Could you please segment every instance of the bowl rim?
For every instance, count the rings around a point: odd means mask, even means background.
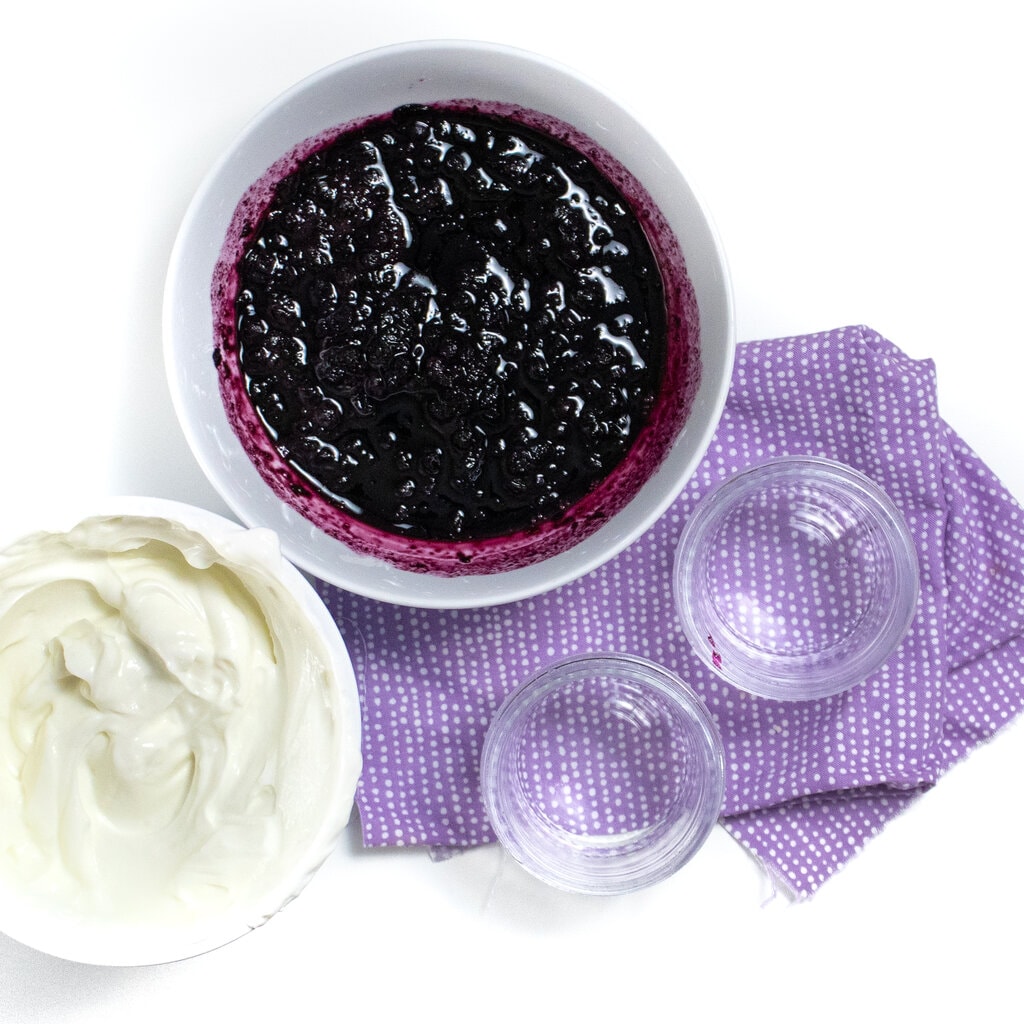
[[[394,604],[449,609],[495,605],[531,597],[572,581],[605,563],[648,529],[672,504],[708,449],[727,397],[735,350],[735,317],[731,281],[722,243],[707,207],[682,171],[640,119],[584,74],[541,54],[503,44],[462,39],[427,39],[386,45],[347,56],[304,77],[264,106],[244,127],[205,176],[185,214],[171,254],[164,295],[163,316],[164,357],[173,405],[189,446],[205,474],[234,514],[251,525],[269,525],[279,533],[286,556],[302,569],[350,592]],[[303,522],[295,511],[274,511],[275,521],[267,521],[265,506],[257,507],[249,490],[238,493],[234,487],[253,488],[251,481],[240,484],[224,466],[223,440],[213,442],[190,409],[196,384],[184,362],[190,343],[179,322],[182,303],[206,301],[188,293],[185,268],[202,220],[228,202],[218,194],[235,157],[264,126],[329,82],[366,72],[383,61],[415,59],[451,60],[461,55],[491,58],[538,70],[572,87],[603,111],[612,111],[658,157],[659,174],[669,175],[701,229],[701,286],[698,290],[702,376],[687,424],[652,478],[619,513],[584,540],[537,563],[481,575],[446,576],[413,572],[347,549],[344,543]],[[341,113],[323,117],[327,129],[350,119]],[[698,271],[688,260],[687,271],[692,283]],[[714,309],[704,307],[713,291]],[[685,255],[688,239],[678,237]],[[645,189],[651,182],[637,175]]]

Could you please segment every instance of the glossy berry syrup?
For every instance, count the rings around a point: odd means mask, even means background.
[[[254,186],[237,212],[214,282],[222,395],[236,430],[265,479],[308,518],[346,543],[412,569],[450,574],[504,569],[545,557],[587,535],[632,496],[658,463],[684,417],[697,379],[695,307],[675,241],[635,181],[616,163],[568,127],[532,112],[460,101],[436,107],[406,107],[307,143]]]

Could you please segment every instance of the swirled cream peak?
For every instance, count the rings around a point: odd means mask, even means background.
[[[217,547],[178,523],[159,518],[116,516],[89,518],[67,533],[39,533],[0,554],[0,881],[39,902],[105,921],[186,922],[223,908],[245,905],[275,887],[282,872],[302,858],[335,791],[340,745],[354,738],[330,681],[329,658],[291,594],[272,570],[280,558],[272,533],[239,530]]]

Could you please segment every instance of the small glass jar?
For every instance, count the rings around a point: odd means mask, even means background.
[[[512,692],[494,717],[485,740],[481,768],[482,795],[491,823],[499,841],[526,870],[553,886],[577,893],[614,894],[639,889],[664,879],[680,868],[702,845],[720,815],[724,786],[724,754],[716,727],[699,696],[676,675],[647,660],[623,654],[596,654],[566,659],[543,670]]]
[[[704,498],[688,519],[678,544],[673,579],[676,602],[685,635],[702,661],[727,682],[758,696],[787,700],[824,698],[845,691],[876,672],[900,645],[915,615],[919,588],[918,555],[904,518],[889,497],[869,477],[840,463],[820,458],[792,456],[778,459],[734,476]]]

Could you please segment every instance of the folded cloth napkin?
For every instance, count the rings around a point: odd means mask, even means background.
[[[369,601],[325,584],[318,585],[351,650],[363,699],[364,765],[357,801],[366,845],[468,846],[493,840],[479,793],[478,762],[489,719],[511,689],[543,665],[572,654],[608,650],[638,654],[676,671],[700,692],[720,729],[726,750],[726,791],[722,823],[796,898],[808,897],[917,795],[1024,707],[1024,512],[938,414],[933,363],[913,360],[867,327],[847,327],[821,334],[740,344],[727,406],[707,455],[679,498],[645,536],[588,576],[541,596],[494,608],[443,611],[406,608]],[[752,697],[717,679],[692,653],[676,619],[669,572],[681,528],[694,504],[714,485],[736,472],[785,453],[830,457],[861,470],[883,487],[905,514],[919,551],[922,585],[917,617],[903,644],[883,668],[863,684],[831,699],[781,703]]]

